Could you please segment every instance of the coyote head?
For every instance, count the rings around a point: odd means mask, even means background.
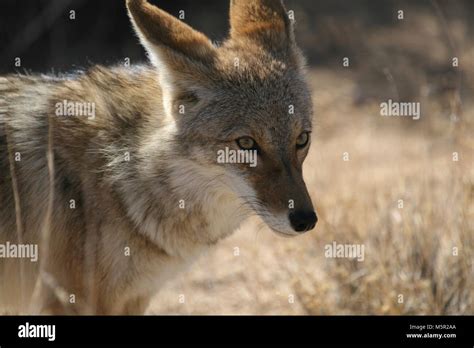
[[[224,182],[248,207],[260,216],[274,231],[287,235],[294,235],[314,228],[317,218],[302,176],[302,164],[308,152],[311,134],[312,104],[309,90],[303,75],[304,61],[295,42],[292,25],[285,8],[280,0],[232,0],[230,6],[230,20],[231,28],[229,38],[220,45],[213,44],[204,34],[193,29],[181,21],[143,0],[128,0],[127,5],[134,28],[152,63],[156,67],[162,89],[163,106],[167,117],[175,126],[177,146],[200,166],[222,173],[220,182]],[[219,153],[228,155],[227,161],[218,161]],[[250,158],[255,162],[245,163],[238,158]]]

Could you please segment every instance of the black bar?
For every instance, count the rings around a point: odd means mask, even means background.
[[[20,345],[95,344],[122,344],[134,346],[148,344],[227,344],[231,343],[244,344],[283,344],[287,345],[308,344],[315,346],[322,344],[342,344],[346,345],[365,344],[381,344],[427,346],[459,346],[474,347],[474,316],[313,316],[139,316],[133,317],[111,316],[56,316],[2,316],[0,320],[0,348]],[[47,338],[19,337],[19,327],[26,324],[35,325],[55,325],[55,340],[49,342]],[[427,338],[408,338],[406,334],[449,334],[457,337]]]

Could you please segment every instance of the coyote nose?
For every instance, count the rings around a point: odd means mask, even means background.
[[[306,231],[310,230],[314,228],[318,220],[316,215],[314,211],[296,211],[289,213],[289,217],[291,225],[295,231],[299,232]]]

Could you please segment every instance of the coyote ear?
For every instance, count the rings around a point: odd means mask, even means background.
[[[152,62],[158,65],[163,61],[167,64],[172,63],[171,59],[175,59],[177,55],[205,64],[212,62],[215,55],[215,49],[208,37],[200,32],[195,30],[188,25],[162,10],[152,5],[145,0],[127,0],[127,7],[136,32],[151,57]]]
[[[216,57],[216,49],[206,35],[195,30],[180,20],[144,0],[126,0],[129,15],[135,30],[142,44],[145,48],[153,65],[157,66],[165,98],[164,102],[169,104],[176,95],[186,95],[185,87],[192,94],[196,94],[193,88],[203,84]],[[168,110],[171,105],[164,105]]]
[[[272,53],[286,55],[296,48],[295,43],[292,23],[289,18],[286,10],[281,0],[231,0],[230,5],[230,19],[231,31],[230,35],[232,40],[243,41],[251,41],[257,44]]]

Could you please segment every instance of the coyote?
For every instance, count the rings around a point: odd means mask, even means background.
[[[229,38],[219,45],[181,21],[144,0],[127,0],[126,4],[133,27],[150,60],[150,65],[108,67],[96,66],[74,75],[61,76],[7,75],[0,78],[0,249],[39,245],[39,260],[11,257],[15,252],[5,253],[0,260],[0,309],[22,313],[68,314],[143,314],[151,298],[161,285],[201,253],[237,229],[243,220],[253,214],[259,215],[271,229],[281,235],[293,236],[314,228],[317,218],[302,176],[302,164],[309,150],[312,121],[312,100],[304,75],[304,59],[295,42],[293,24],[280,0],[231,0]],[[255,165],[217,161],[218,151],[254,151]]]

